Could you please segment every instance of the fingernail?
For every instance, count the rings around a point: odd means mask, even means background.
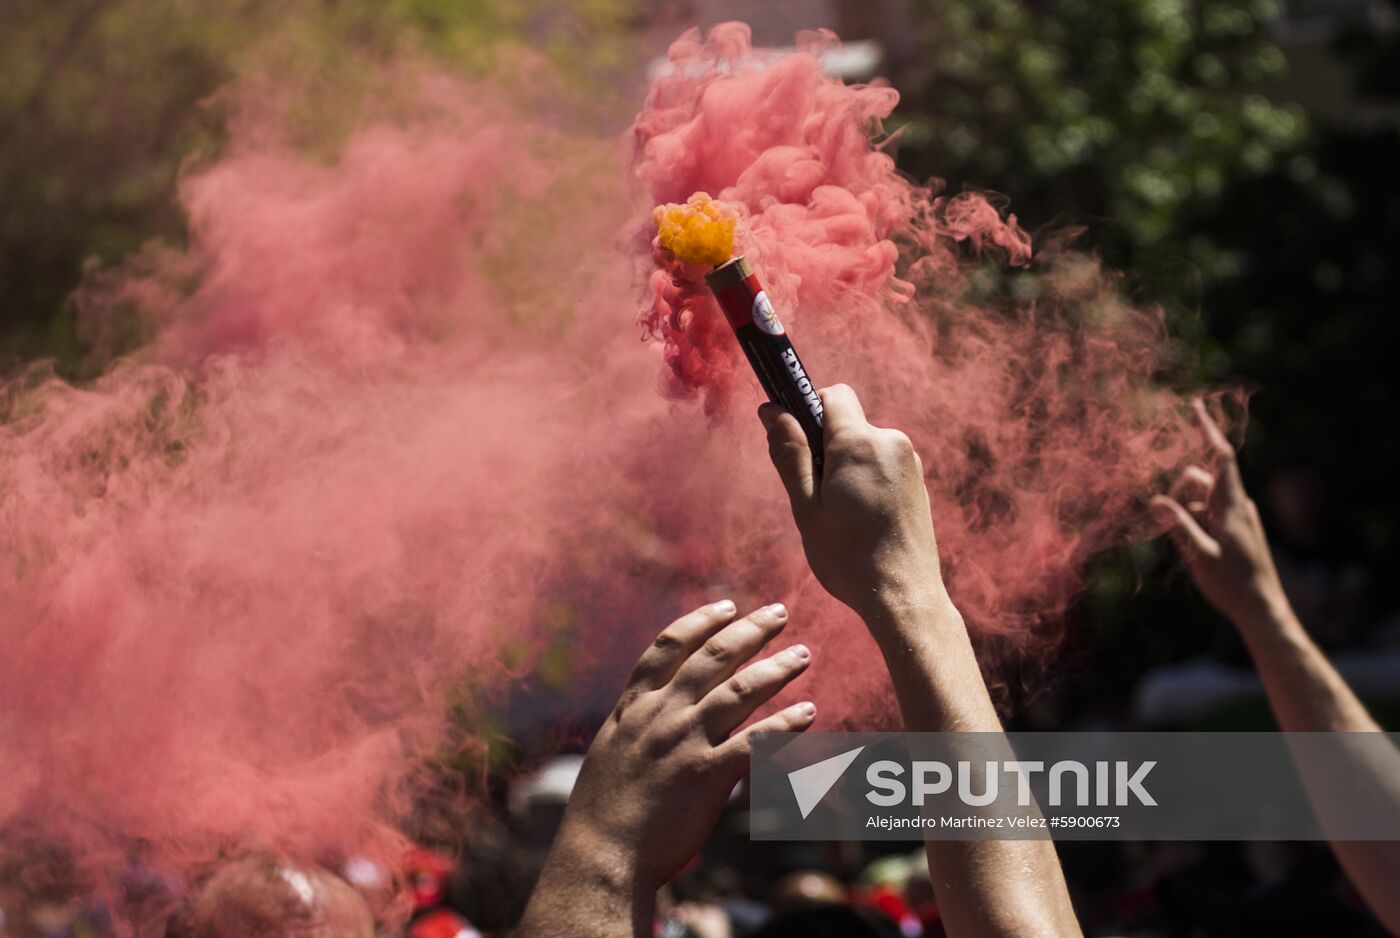
[[[788,614],[784,605],[780,603],[774,603],[765,608],[767,614],[780,621],[785,620]]]
[[[760,406],[758,412],[758,416],[762,424],[766,430],[770,430],[774,429],[776,416],[769,407]]]
[[[799,705],[799,709],[802,714],[808,717],[814,716],[816,712],[815,704],[811,702],[806,702]]]
[[[726,614],[733,613],[736,609],[735,603],[731,600],[726,599],[714,603],[712,607],[717,613]]]
[[[799,644],[794,646],[789,649],[790,653],[799,660],[806,660],[810,658],[810,650],[804,645]]]

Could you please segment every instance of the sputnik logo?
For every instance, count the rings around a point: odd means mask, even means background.
[[[806,819],[815,807],[835,785],[865,747],[861,746],[789,773],[788,777],[802,818]]]

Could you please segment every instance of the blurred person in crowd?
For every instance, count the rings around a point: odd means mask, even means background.
[[[846,887],[831,874],[809,869],[796,871],[781,878],[772,888],[769,906],[759,921],[746,923],[737,920],[726,903],[712,900],[681,902],[671,909],[658,938],[773,938],[777,936],[856,938],[863,936],[874,938],[919,938],[923,931],[891,915],[889,909],[874,903],[853,903]]]
[[[746,893],[745,884],[738,872],[716,857],[708,855],[729,834],[737,833],[721,824],[700,855],[665,887],[657,905],[665,911],[666,923],[660,938],[670,938],[672,933],[678,938],[745,938],[768,918],[770,913],[767,905]],[[735,807],[739,799],[733,796],[727,807]]]
[[[854,904],[875,910],[899,925],[901,933],[907,936],[923,935],[927,925],[937,922],[937,911],[929,880],[926,854],[922,851],[915,854],[892,854],[875,859],[861,871],[851,897]]]
[[[714,826],[733,786],[747,773],[751,741],[760,732],[803,732],[816,718],[815,704],[800,702],[744,727],[751,714],[805,671],[812,653],[801,644],[749,663],[786,626],[788,611],[777,603],[739,617],[728,601],[702,607],[668,626],[640,659],[621,698],[588,752],[556,841],[518,932],[524,938],[653,933],[657,891],[695,854]],[[870,424],[854,391],[839,384],[824,390],[826,462],[817,467],[797,420],[771,403],[759,409],[774,464],[783,481],[811,568],[823,587],[862,617],[884,655],[907,730],[916,731],[1002,731],[978,667],[968,633],[942,582],[922,463],[905,434]],[[1053,843],[1046,841],[927,842],[931,878],[945,927],[950,935],[1080,935]],[[862,914],[841,906],[804,912],[804,922],[769,922],[773,934],[871,934]]]
[[[407,938],[481,938],[480,933],[448,903],[448,885],[455,866],[450,858],[431,850],[415,849],[407,855],[405,865],[413,897],[414,907],[406,931]]]
[[[200,890],[183,922],[172,931],[175,938],[375,938],[373,918],[364,900],[348,883],[320,867],[293,865],[271,856],[248,856],[223,866]]]
[[[774,886],[771,896],[771,903],[774,911],[781,912],[813,905],[824,905],[845,902],[846,891],[842,883],[829,873],[815,870],[799,870],[785,876]]]
[[[94,889],[94,883],[84,875],[74,863],[72,855],[51,842],[29,841],[9,855],[0,869],[0,917],[4,922],[0,934],[21,938],[102,938],[115,934],[110,906]],[[23,838],[14,829],[0,832],[8,847],[15,847]],[[140,938],[159,933],[149,930],[136,932]]]
[[[736,930],[729,914],[720,904],[708,901],[689,901],[676,904],[669,912],[665,922],[658,933],[658,938],[735,938]]]
[[[481,932],[491,935],[507,934],[520,921],[544,860],[544,851],[529,840],[513,835],[487,817],[477,822],[465,854],[458,862],[447,885],[446,903]]]
[[[1311,843],[1213,843],[1181,845],[1196,855],[1186,863],[1161,871],[1153,883],[1152,897],[1158,921],[1172,922],[1176,931],[1221,938],[1252,934],[1281,938],[1312,938],[1319,935],[1380,938],[1388,933],[1363,904],[1325,846]]]
[[[1215,461],[1213,468],[1190,466],[1174,489],[1176,497],[1159,496],[1153,499],[1153,509],[1168,528],[1199,591],[1235,626],[1259,672],[1272,711],[1283,731],[1298,733],[1343,732],[1378,733],[1382,730],[1331,664],[1299,620],[1283,588],[1257,508],[1243,486],[1234,449],[1200,400],[1194,410]],[[1333,851],[1366,903],[1387,928],[1400,934],[1400,890],[1395,889],[1395,871],[1400,868],[1400,842],[1332,842]],[[1384,765],[1370,759],[1331,769],[1355,786],[1368,786],[1400,810],[1400,752],[1389,750]],[[1303,781],[1310,793],[1322,791],[1317,780],[1301,763]],[[1314,806],[1325,828],[1328,805],[1321,796],[1313,796]]]
[[[899,938],[902,934],[898,926],[880,914],[871,910],[836,904],[809,905],[776,915],[754,934],[752,938]]]

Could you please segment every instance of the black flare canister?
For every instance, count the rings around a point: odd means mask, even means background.
[[[786,333],[757,277],[743,256],[738,256],[717,267],[706,276],[707,284],[716,298],[769,399],[783,407],[799,421],[806,435],[815,463],[822,463],[823,406],[815,387]]]

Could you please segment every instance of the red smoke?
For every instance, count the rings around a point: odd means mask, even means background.
[[[1127,307],[1094,259],[1058,250],[1032,261],[1029,235],[981,194],[942,195],[897,173],[893,159],[872,141],[898,101],[897,91],[880,84],[849,86],[823,76],[818,55],[834,38],[825,33],[805,36],[804,52],[773,62],[752,54],[747,26],[730,24],[715,29],[704,43],[694,32],[677,41],[634,127],[637,173],[657,202],[680,201],[700,189],[742,210],[737,249],[752,260],[818,384],[845,381],[860,390],[873,421],[907,430],[926,459],[946,577],[963,612],[979,631],[1025,638],[1055,616],[1078,590],[1083,560],[1121,538],[1155,478],[1196,450],[1199,440],[1182,419],[1180,398],[1153,381],[1168,343],[1160,312]],[[638,316],[645,335],[662,340],[669,369],[664,389],[679,399],[701,396],[710,412],[726,413],[737,395],[747,411],[755,386],[715,304],[692,274],[654,246],[658,269],[650,280],[650,305]],[[977,299],[993,267],[1032,264],[1023,281],[1035,298],[1020,304]]]
[[[1073,598],[1085,558],[1122,537],[1158,472],[1179,464],[1196,443],[1172,396],[1150,380],[1166,341],[1159,316],[1125,307],[1092,260],[1065,254],[1031,261],[1038,298],[1019,307],[972,302],[985,264],[1028,261],[1026,236],[978,196],[941,199],[901,177],[870,136],[898,98],[893,89],[828,81],[807,51],[761,67],[747,63],[747,31],[728,25],[706,43],[684,37],[633,128],[645,198],[629,199],[613,133],[587,134],[541,113],[491,106],[492,90],[433,78],[402,94],[414,111],[355,131],[332,162],[299,152],[256,101],[243,108],[222,158],[183,181],[189,247],[153,247],[79,291],[80,308],[96,335],[134,320],[150,341],[90,384],[74,387],[37,368],[3,385],[0,458],[0,828],[25,824],[95,860],[141,837],[166,865],[202,861],[237,843],[309,855],[334,846],[397,853],[394,826],[416,788],[418,758],[437,749],[449,705],[480,721],[520,683],[554,682],[585,707],[605,699],[650,633],[693,604],[730,595],[744,605],[782,599],[793,609],[792,636],[815,647],[814,671],[800,685],[830,719],[859,722],[887,712],[882,670],[859,624],[811,581],[752,409],[759,398],[720,317],[657,277],[646,324],[665,340],[666,362],[631,329],[638,258],[612,248],[618,230],[641,231],[653,201],[679,201],[700,188],[746,207],[742,239],[815,377],[854,384],[874,421],[907,429],[924,455],[951,590],[978,631],[1027,636]],[[683,398],[704,394],[710,416]]]

